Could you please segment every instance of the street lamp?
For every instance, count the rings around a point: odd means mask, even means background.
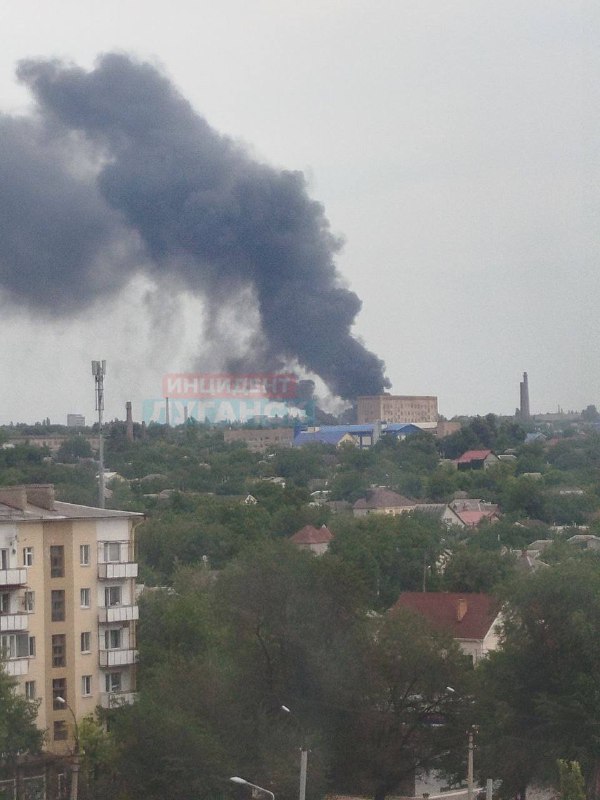
[[[248,786],[270,796],[271,800],[275,800],[275,796],[274,793],[256,784],[250,782],[238,776],[230,777],[230,781],[239,784]]]
[[[308,750],[305,745],[304,736],[302,736],[302,742],[300,750],[300,769],[299,792],[299,800],[305,800],[306,794],[307,773],[308,759]],[[290,708],[284,705],[281,705],[281,709],[285,712],[291,714]]]
[[[77,720],[72,708],[66,700],[60,696],[56,696],[54,699],[59,703],[67,708],[72,715],[74,726],[74,744],[70,793],[70,800],[78,800],[78,786],[79,764],[79,730]]]

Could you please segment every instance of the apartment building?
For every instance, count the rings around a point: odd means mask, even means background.
[[[97,706],[109,708],[132,702],[135,694],[136,622],[138,615],[135,594],[137,564],[134,559],[134,530],[143,519],[143,514],[87,507],[56,501],[52,485],[0,487],[0,643],[4,656],[4,668],[17,680],[19,689],[28,697],[39,699],[38,726],[46,731],[46,748],[51,752],[64,754],[72,745],[73,729],[71,711],[77,719],[94,712]]]
[[[357,398],[357,422],[360,424],[377,422],[381,420],[390,423],[414,423],[426,424],[434,428],[438,419],[438,401],[436,396],[401,396],[386,394],[372,396],[362,396]]]

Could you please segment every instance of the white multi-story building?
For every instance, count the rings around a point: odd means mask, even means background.
[[[4,656],[4,667],[17,681],[20,689],[27,697],[39,699],[38,726],[47,731],[46,746],[50,752],[62,753],[71,746],[73,734],[71,710],[77,719],[94,712],[97,706],[109,708],[133,701],[135,692],[136,622],[138,615],[135,594],[137,567],[134,557],[134,529],[144,519],[142,514],[95,508],[56,501],[52,485],[0,487],[0,643]]]

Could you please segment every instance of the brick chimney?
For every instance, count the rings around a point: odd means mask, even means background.
[[[468,606],[466,598],[461,597],[457,600],[456,609],[456,617],[458,622],[462,621],[467,612]]]
[[[51,484],[40,484],[38,485],[29,485],[25,486],[27,502],[37,507],[52,511],[54,510],[54,503],[55,497],[54,486]]]
[[[134,437],[133,432],[132,406],[131,401],[130,401],[126,401],[126,437],[129,442],[133,442]]]

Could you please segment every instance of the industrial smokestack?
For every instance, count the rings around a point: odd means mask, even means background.
[[[126,436],[128,441],[133,442],[134,438],[133,431],[132,406],[131,401],[126,401]]]
[[[380,394],[388,385],[382,362],[351,335],[361,304],[358,296],[343,286],[334,259],[342,244],[331,231],[322,206],[309,198],[302,173],[277,170],[252,159],[240,146],[212,129],[154,66],[136,62],[123,54],[102,56],[91,72],[55,61],[35,60],[20,63],[17,75],[32,91],[38,106],[31,117],[0,116],[0,286],[12,301],[62,316],[115,293],[142,269],[159,284],[204,297],[208,318],[206,334],[213,349],[224,346],[218,331],[219,308],[237,303],[239,323],[252,334],[252,348],[242,360],[246,367],[270,369],[295,362],[321,377],[335,394],[345,397]],[[248,297],[256,312],[248,315]],[[259,318],[256,331],[249,319]],[[238,354],[224,352],[225,361]]]
[[[520,404],[519,415],[522,420],[530,420],[529,390],[528,383],[528,376],[527,372],[524,372],[522,382],[520,382]]]

